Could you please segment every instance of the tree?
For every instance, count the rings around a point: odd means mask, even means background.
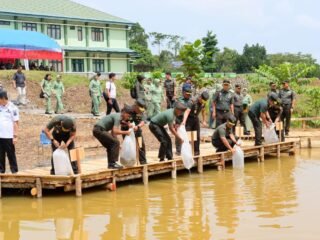
[[[131,49],[132,45],[138,45],[142,46],[146,48],[148,48],[148,41],[149,37],[146,33],[144,27],[143,29],[139,23],[137,23],[131,27],[128,33],[129,35],[129,46]]]
[[[300,52],[296,54],[292,53],[284,53],[270,54],[267,56],[270,66],[274,67],[279,65],[283,63],[291,63],[293,64],[304,63],[308,65],[312,65],[316,63],[316,59],[313,58],[311,54],[303,54]]]
[[[154,46],[158,46],[158,52],[160,56],[161,50],[161,46],[162,46],[164,41],[168,38],[168,35],[166,34],[155,32],[151,32],[150,35],[153,39],[151,43]]]
[[[259,66],[267,63],[267,52],[264,46],[262,46],[258,44],[250,46],[246,43],[243,50],[243,54],[239,57],[237,65],[237,71],[242,73],[251,72],[255,69],[257,69]]]
[[[159,56],[155,56],[155,67],[158,69],[163,69],[167,70],[171,68],[172,68],[172,62],[174,59],[174,54],[167,50],[162,50]]]
[[[203,54],[204,56],[202,60],[202,66],[204,71],[207,72],[213,72],[215,69],[214,59],[219,50],[217,47],[218,42],[216,36],[212,31],[208,31],[206,37],[202,38],[203,48]]]
[[[190,76],[196,76],[194,75],[199,74],[203,71],[202,68],[201,62],[203,57],[203,49],[201,40],[197,39],[194,43],[190,44],[186,44],[181,47],[179,54],[179,58],[183,63],[182,67],[185,74],[185,75]]]
[[[183,42],[185,38],[177,35],[168,35],[169,40],[168,44],[168,48],[173,51],[174,55],[174,58],[176,58],[178,54],[178,53],[182,46],[182,42]]]
[[[239,55],[237,51],[228,48],[224,48],[223,52],[218,53],[216,59],[216,65],[217,71],[224,72],[232,72],[236,71],[238,58],[239,58]]]
[[[139,72],[144,71],[151,71],[153,68],[153,57],[151,52],[148,48],[148,41],[147,41],[149,37],[139,23],[134,24],[129,31],[129,47],[137,53],[137,58],[134,62],[133,64],[134,70]]]

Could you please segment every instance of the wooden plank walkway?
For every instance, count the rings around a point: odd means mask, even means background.
[[[82,169],[82,173],[77,175],[69,176],[63,176],[49,175],[49,171],[50,167],[45,167],[32,169],[20,172],[17,174],[0,174],[0,199],[3,188],[14,189],[31,189],[31,194],[42,197],[42,189],[52,189],[63,188],[66,192],[71,191],[75,191],[77,196],[82,196],[82,189],[103,185],[108,186],[112,183],[114,187],[116,183],[136,179],[141,179],[144,184],[148,184],[149,176],[158,175],[165,173],[171,173],[171,178],[176,178],[178,170],[184,169],[183,163],[181,157],[175,157],[172,161],[159,162],[156,160],[158,152],[152,151],[147,154],[149,164],[126,168],[119,170],[111,170],[107,168],[107,159],[101,159],[84,161],[81,165]],[[288,141],[286,142],[277,143],[254,147],[255,146],[248,146],[247,142],[243,147],[245,158],[256,157],[258,161],[264,161],[265,155],[274,154],[280,158],[280,153],[285,153],[294,154],[298,141]],[[223,170],[225,166],[225,162],[232,160],[232,154],[229,152],[216,153],[211,144],[201,144],[201,156],[195,156],[195,167],[198,172],[202,173],[205,166],[210,165],[216,166],[219,170]]]

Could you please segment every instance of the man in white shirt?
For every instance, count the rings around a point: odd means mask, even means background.
[[[107,105],[107,111],[106,115],[109,115],[114,108],[115,112],[120,112],[120,109],[118,103],[116,99],[116,86],[114,82],[116,79],[116,74],[114,73],[110,73],[109,76],[109,81],[106,82],[106,90],[104,95]]]
[[[7,91],[0,91],[0,173],[5,173],[5,160],[7,155],[9,161],[10,167],[12,173],[17,173],[18,169],[15,151],[15,145],[17,141],[19,114],[18,108],[14,104],[8,100]]]

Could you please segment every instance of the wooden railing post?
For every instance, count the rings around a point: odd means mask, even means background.
[[[148,185],[148,167],[149,166],[145,165],[143,167],[143,181],[144,185]]]
[[[37,198],[41,198],[42,196],[42,186],[41,179],[40,178],[36,178],[36,184],[37,194]]]
[[[177,171],[176,162],[175,159],[172,163],[172,168],[171,175],[173,179],[176,179],[177,175]]]
[[[81,176],[79,175],[77,175],[75,181],[76,195],[77,197],[81,197],[82,195],[82,183]]]
[[[204,158],[200,157],[198,159],[198,173],[203,173],[203,159]]]

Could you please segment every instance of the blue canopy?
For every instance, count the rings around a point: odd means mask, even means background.
[[[5,29],[0,29],[0,58],[14,58],[37,59],[43,59],[62,60],[62,50],[56,41],[45,35],[41,33],[32,31],[13,30]]]

